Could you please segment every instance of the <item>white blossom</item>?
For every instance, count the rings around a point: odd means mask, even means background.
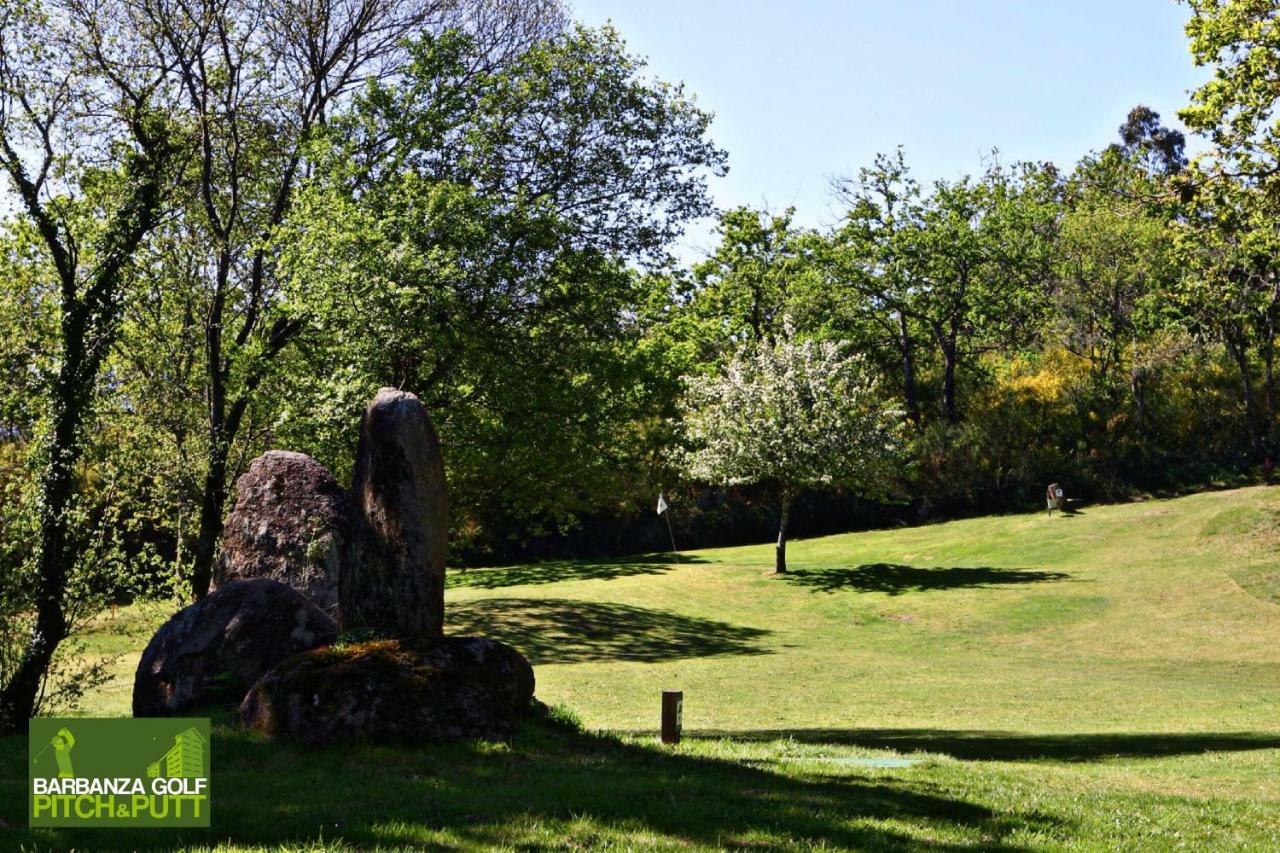
[[[873,487],[896,452],[901,412],[882,400],[861,355],[848,353],[846,344],[829,341],[795,341],[790,329],[773,344],[753,344],[743,347],[717,376],[688,378],[684,403],[686,436],[692,448],[684,457],[685,474],[696,480],[725,485],[767,484],[790,494],[803,488],[831,485]]]

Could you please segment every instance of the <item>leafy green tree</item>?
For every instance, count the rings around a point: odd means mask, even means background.
[[[188,459],[200,473],[190,571],[193,594],[198,598],[207,592],[236,458],[248,456],[258,432],[277,415],[262,392],[291,361],[280,356],[301,333],[301,321],[282,312],[275,251],[269,238],[291,210],[296,183],[308,170],[307,146],[364,81],[397,75],[409,59],[403,41],[420,33],[465,27],[477,44],[471,71],[492,68],[562,25],[562,11],[557,2],[506,3],[361,0],[333,3],[274,3],[257,0],[191,4],[157,0],[119,0],[130,16],[149,37],[138,47],[146,62],[164,70],[179,94],[196,141],[174,212],[138,285],[139,309],[130,316],[131,357],[123,363],[135,391],[147,394],[155,412],[168,405],[176,388],[203,405],[194,424],[188,406],[174,407],[165,417],[170,453]]]
[[[1185,28],[1196,65],[1213,67],[1213,77],[1191,94],[1191,103],[1178,114],[1190,130],[1207,134],[1214,146],[1210,159],[1217,162],[1216,172],[1223,177],[1246,176],[1271,186],[1280,176],[1280,126],[1275,113],[1280,94],[1280,20],[1274,3],[1269,0],[1185,0],[1193,13]]]
[[[646,281],[633,265],[661,263],[668,244],[687,220],[710,211],[704,177],[722,170],[724,154],[706,139],[709,117],[674,87],[646,80],[614,31],[575,28],[535,45],[498,70],[475,72],[475,41],[458,32],[419,39],[403,79],[369,87],[350,115],[335,122],[311,180],[280,235],[291,309],[307,330],[300,350],[319,379],[308,392],[325,405],[291,405],[291,416],[313,420],[305,429],[337,435],[315,419],[349,424],[372,387],[391,383],[418,393],[438,418],[460,510],[495,517],[505,510],[527,518],[568,513],[606,501],[615,482],[610,472],[628,467],[618,453],[634,418],[654,403],[636,347],[644,331],[638,311],[648,297]]]
[[[77,469],[92,420],[100,369],[117,338],[126,271],[138,248],[159,219],[177,149],[175,129],[170,120],[166,71],[134,62],[136,41],[119,38],[97,9],[70,3],[43,7],[9,3],[0,10],[0,165],[18,196],[21,214],[39,237],[39,256],[56,288],[58,328],[56,372],[47,386],[47,422],[40,437],[39,470],[35,511],[39,533],[29,601],[35,617],[25,648],[0,684],[0,732],[21,729],[35,710],[55,652],[72,628],[67,612],[75,606],[74,570],[89,548],[81,535]]]
[[[794,499],[805,489],[845,485],[873,492],[883,487],[886,468],[896,453],[899,411],[885,403],[861,357],[847,353],[842,345],[833,341],[796,341],[787,328],[775,340],[746,343],[718,375],[690,377],[684,405],[684,422],[691,447],[685,461],[685,473],[694,480],[722,485],[764,484],[776,493],[780,507],[774,571],[785,574],[788,526]]]
[[[1052,204],[1042,200],[1036,174],[1027,167],[1019,175],[991,169],[982,181],[938,182],[922,214],[922,228],[917,234],[916,254],[922,261],[924,287],[919,302],[922,320],[933,337],[942,360],[942,404],[945,421],[956,424],[960,418],[956,377],[963,360],[982,347],[1023,342],[1036,326],[1041,312],[1054,226]]]
[[[927,340],[919,306],[922,281],[916,247],[923,224],[921,190],[910,174],[901,148],[892,155],[878,154],[872,166],[861,169],[856,180],[839,182],[835,188],[848,207],[844,222],[832,235],[822,256],[831,285],[829,292],[840,295],[837,308],[857,325],[871,328],[873,341],[886,342],[893,353],[906,415],[917,429],[923,424],[919,385],[919,351]]]
[[[1063,208],[1055,254],[1050,337],[1087,362],[1091,378],[1091,393],[1082,406],[1081,433],[1091,446],[1118,439],[1111,416],[1130,407],[1138,441],[1153,427],[1148,409],[1153,363],[1143,356],[1144,341],[1171,325],[1174,313],[1168,299],[1180,276],[1173,252],[1174,207],[1168,178],[1185,167],[1181,135],[1160,126],[1158,114],[1138,106],[1120,128],[1121,142],[1082,159],[1065,183]]]
[[[1221,343],[1236,371],[1244,434],[1255,457],[1261,458],[1276,429],[1275,343],[1280,314],[1280,242],[1266,204],[1257,200],[1258,190],[1238,182],[1204,181],[1188,206],[1189,215],[1175,228],[1175,252],[1184,272],[1172,297],[1187,326],[1204,341]],[[1255,358],[1262,365],[1262,400],[1258,399],[1255,376]]]
[[[1276,116],[1280,93],[1280,24],[1275,3],[1250,0],[1187,0],[1194,14],[1185,27],[1197,65],[1213,67],[1213,78],[1192,93],[1190,105],[1179,113],[1189,128],[1207,135],[1214,146],[1200,158],[1183,182],[1188,208],[1179,244],[1190,271],[1178,300],[1199,332],[1211,331],[1222,343],[1237,370],[1246,434],[1256,457],[1273,441],[1276,427],[1276,396],[1274,372],[1277,309],[1280,305],[1280,284],[1277,280],[1274,222],[1280,211],[1277,201],[1280,184],[1280,117]],[[1252,362],[1255,356],[1263,363],[1263,401],[1257,401]]]
[[[943,419],[952,425],[961,419],[956,377],[967,358],[985,347],[1026,339],[1035,327],[1043,307],[1055,222],[1053,173],[1024,165],[1007,170],[994,165],[980,180],[936,181],[926,196],[911,178],[900,152],[895,158],[881,157],[855,180],[838,186],[849,207],[844,222],[833,238],[837,280],[861,294],[868,308],[892,336],[902,355],[902,383],[912,419],[920,419],[915,401],[915,324],[932,343],[941,361],[941,399]]]
[[[1185,136],[1181,132],[1163,125],[1157,112],[1144,105],[1138,105],[1129,112],[1124,123],[1119,128],[1120,142],[1113,148],[1141,167],[1146,177],[1176,175],[1187,166],[1188,162],[1185,152]]]
[[[689,314],[701,325],[698,336],[708,358],[729,355],[735,346],[745,342],[772,341],[782,332],[784,317],[804,328],[820,320],[821,306],[814,293],[820,284],[814,256],[819,244],[817,235],[793,225],[794,209],[788,209],[778,216],[740,206],[721,215],[719,221],[719,243],[711,256],[693,266],[689,292],[683,295],[689,303]]]

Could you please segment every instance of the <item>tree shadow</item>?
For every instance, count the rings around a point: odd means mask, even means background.
[[[1084,762],[1120,757],[1135,758],[1155,758],[1208,752],[1280,749],[1280,733],[1246,732],[1030,734],[983,730],[918,729],[839,729],[765,730],[726,732],[709,730],[685,733],[686,737],[716,739],[727,737],[734,739],[768,741],[785,738],[807,743],[824,743],[895,751],[904,753],[921,752],[944,754],[958,759],[981,761],[1036,761],[1041,760]]]
[[[613,559],[547,561],[509,566],[449,570],[447,586],[490,589],[578,580],[609,580],[627,576],[664,574],[683,564],[705,563],[705,559],[687,554],[658,553]]]
[[[903,564],[871,563],[854,567],[823,569],[794,569],[783,576],[785,581],[824,592],[834,592],[846,589],[868,592],[882,592],[891,595],[899,595],[908,592],[963,588],[978,588],[1005,585],[1061,581],[1072,577],[1068,572],[1022,569],[1006,569],[991,567],[917,567]]]
[[[217,760],[213,786],[212,828],[191,830],[26,830],[25,821],[0,827],[0,845],[93,849],[154,849],[227,844],[308,847],[318,838],[335,847],[415,849],[491,849],[715,847],[972,850],[1020,850],[1013,837],[1070,838],[1071,824],[1026,805],[1000,810],[944,793],[931,781],[910,774],[871,778],[827,771],[785,775],[752,763],[692,756],[658,746],[585,733],[548,719],[544,712],[526,723],[510,746],[500,749],[475,745],[303,747],[257,740],[231,727],[215,729]],[[26,800],[23,785],[4,790],[0,809],[21,816]],[[25,742],[13,737],[0,742],[0,755],[18,767]]]
[[[522,651],[533,664],[599,661],[630,661],[653,662],[727,655],[756,655],[770,653],[758,645],[771,631],[697,617],[615,603],[549,599],[493,598],[450,604],[445,618],[451,634],[481,634],[507,643]]]

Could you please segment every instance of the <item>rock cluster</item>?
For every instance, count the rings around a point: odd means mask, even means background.
[[[482,637],[443,637],[448,500],[441,446],[426,410],[413,394],[382,388],[363,414],[350,496],[320,463],[304,454],[275,450],[256,459],[237,483],[237,502],[225,522],[223,549],[215,570],[216,588],[205,599],[180,611],[156,633],[143,655],[135,679],[133,704],[135,716],[170,714],[210,702],[239,701],[243,724],[264,734],[307,741],[505,739],[533,695],[534,675],[528,662],[516,649]],[[333,646],[340,629],[378,637],[368,643]]]

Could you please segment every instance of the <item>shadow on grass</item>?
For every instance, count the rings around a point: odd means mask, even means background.
[[[979,730],[914,729],[805,729],[801,730],[763,730],[739,732],[698,731],[685,733],[687,737],[709,739],[727,737],[737,740],[764,741],[788,738],[807,743],[823,743],[907,752],[943,753],[959,759],[983,761],[1027,761],[1046,760],[1085,762],[1117,757],[1150,758],[1216,752],[1280,749],[1280,735],[1254,732],[1190,733],[1029,734]]]
[[[484,847],[535,849],[689,847],[834,847],[848,849],[1014,850],[1013,834],[1068,838],[1071,829],[1060,820],[1029,808],[999,811],[943,792],[926,779],[784,774],[740,762],[701,757],[579,732],[546,719],[528,721],[509,748],[462,744],[427,747],[363,746],[312,749],[257,741],[232,728],[217,727],[213,740],[212,828],[205,830],[26,830],[24,785],[2,776],[0,848],[155,849],[225,844],[278,845],[307,849],[319,840],[334,848],[448,849]],[[6,768],[22,768],[25,743],[9,737],[0,742],[0,756]]]
[[[758,642],[771,633],[766,630],[622,604],[554,599],[493,598],[450,604],[446,612],[451,634],[482,634],[506,642],[523,652],[534,665],[549,663],[574,663],[592,661],[633,661],[654,662],[700,657],[765,654]]]
[[[873,563],[854,567],[813,570],[809,569],[795,569],[783,576],[788,582],[825,592],[834,592],[846,589],[868,592],[883,592],[892,596],[915,591],[989,587],[1004,585],[1061,581],[1071,577],[1070,573],[1025,569],[1005,569],[990,567],[942,567],[924,568],[901,564]]]
[[[635,575],[654,575],[666,573],[682,563],[705,563],[702,558],[686,554],[659,553],[614,559],[546,561],[503,567],[479,568],[449,570],[448,581],[449,587],[469,587],[490,589],[578,580],[606,580]]]

